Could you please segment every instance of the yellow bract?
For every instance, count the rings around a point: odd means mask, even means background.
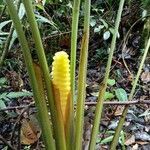
[[[52,64],[52,80],[53,84],[58,91],[59,89],[60,100],[60,104],[63,117],[64,121],[66,120],[66,112],[68,100],[68,95],[70,91],[70,67],[69,63],[68,54],[66,52],[62,51],[55,53],[55,56],[53,58],[54,60]]]

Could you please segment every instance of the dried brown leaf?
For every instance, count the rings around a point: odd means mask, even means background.
[[[41,135],[41,130],[38,124],[38,123],[37,119],[33,116],[28,119],[24,119],[22,120],[21,131],[21,143],[27,145],[33,144],[34,143],[38,140]]]
[[[146,71],[141,74],[141,80],[144,82],[142,83],[146,83],[150,82],[150,72],[148,71]]]

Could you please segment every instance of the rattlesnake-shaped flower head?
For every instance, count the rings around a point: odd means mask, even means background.
[[[53,58],[54,60],[52,64],[52,82],[56,90],[59,91],[59,100],[58,100],[54,100],[57,102],[59,101],[60,103],[61,110],[62,112],[63,119],[65,122],[66,118],[66,113],[68,101],[68,95],[70,91],[70,66],[69,62],[68,55],[66,52],[62,51],[55,53],[55,56]]]

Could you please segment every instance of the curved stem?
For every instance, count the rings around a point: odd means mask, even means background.
[[[126,0],[121,0],[119,6],[118,12],[115,25],[115,29],[112,40],[111,45],[109,56],[108,60],[107,65],[105,76],[103,82],[100,86],[98,101],[95,112],[95,116],[94,123],[92,131],[91,139],[89,148],[90,150],[94,150],[95,149],[96,141],[98,133],[99,125],[101,119],[101,115],[103,107],[104,96],[107,86],[107,79],[108,81],[111,66],[113,55],[115,48],[117,35],[118,33],[119,24],[121,19],[121,16],[123,8],[124,2]]]
[[[23,52],[24,57],[26,65],[27,65],[27,70],[29,74],[31,86],[33,91],[35,102],[38,109],[39,120],[41,125],[43,137],[44,137],[43,139],[45,143],[46,148],[49,150],[55,150],[55,145],[52,134],[52,130],[51,127],[48,113],[47,108],[46,102],[42,98],[42,96],[39,90],[35,74],[32,62],[32,58],[30,52],[27,41],[22,28],[22,25],[17,14],[17,12],[14,5],[12,0],[6,0],[6,4],[7,2],[9,12],[14,24],[14,26],[17,32],[19,40],[20,41]]]
[[[118,125],[116,129],[115,134],[112,141],[111,145],[110,150],[115,150],[117,145],[120,133],[122,128],[125,121],[125,118],[127,114],[129,106],[127,105],[124,109],[124,111],[123,111],[121,119],[119,121]],[[147,55],[148,51],[150,47],[150,36],[149,39],[145,49],[144,54],[141,61],[138,71],[137,75],[134,82],[131,92],[129,96],[129,101],[132,100],[134,95],[135,89],[137,85],[137,83],[139,79],[139,77],[141,73],[143,65]]]

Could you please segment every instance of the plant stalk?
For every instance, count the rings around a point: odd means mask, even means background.
[[[80,6],[80,0],[74,0],[72,19],[72,25],[71,40],[71,64],[70,62],[71,69],[70,67],[71,73],[71,91],[73,99],[71,100],[74,100],[75,92],[75,78],[76,62],[76,53],[77,45],[78,25],[79,16]]]
[[[80,1],[82,0],[74,0],[73,8],[72,13],[72,26],[71,30],[72,28],[71,35],[71,55],[70,68],[71,84],[71,101],[70,108],[71,106],[70,112],[71,110],[69,120],[70,122],[68,126],[68,130],[66,134],[67,145],[68,149],[73,149],[74,139],[74,109],[75,93],[75,78],[76,62],[76,55],[77,45],[78,25],[79,17],[80,5]]]
[[[39,60],[45,82],[47,92],[47,96],[49,104],[50,110],[52,116],[52,120],[54,131],[55,136],[56,144],[57,149],[66,150],[66,142],[64,129],[63,120],[59,113],[56,110],[56,108],[54,104],[54,98],[52,90],[52,84],[50,75],[48,66],[45,55],[44,50],[41,39],[40,34],[37,23],[35,17],[32,5],[32,1],[30,0],[23,0],[23,3],[25,7],[26,12],[31,29],[33,38],[35,43],[36,50]]]
[[[84,105],[86,93],[86,83],[87,65],[88,52],[89,36],[89,31],[90,15],[90,11],[91,1],[89,0],[85,0],[84,9],[85,12],[84,17],[84,29],[82,41],[81,47],[79,71],[78,87],[77,102],[76,122],[75,133],[75,150],[81,150],[82,148],[82,136],[83,132],[84,114]]]
[[[115,150],[118,143],[118,141],[120,134],[121,131],[124,123],[125,121],[126,116],[128,111],[129,105],[127,105],[124,109],[124,110],[120,119],[118,125],[116,129],[115,134],[112,141],[111,145],[110,150]],[[147,55],[148,51],[150,47],[150,37],[149,37],[144,53],[144,54],[141,61],[136,77],[132,88],[131,91],[131,92],[129,96],[129,101],[132,100],[134,95],[135,91],[140,75],[141,74],[143,65]]]
[[[12,0],[6,0],[6,1],[10,15],[13,21],[15,29],[16,29],[18,35],[19,41],[20,41],[23,52],[24,57],[27,68],[28,74],[29,72],[30,81],[33,92],[36,105],[38,109],[39,120],[41,125],[43,137],[45,138],[43,138],[46,148],[49,150],[55,150],[55,145],[52,134],[52,131],[49,118],[46,102],[43,100],[40,92],[38,88],[38,86],[35,74],[32,62],[32,58],[30,52],[27,41],[22,28],[22,25],[19,18],[17,14],[17,12],[14,5]]]
[[[92,132],[90,143],[89,149],[92,150],[94,150],[95,149],[96,141],[98,133],[99,126],[101,118],[102,111],[103,107],[104,96],[107,86],[107,79],[108,81],[111,66],[113,55],[115,49],[117,34],[118,34],[118,30],[121,18],[121,14],[122,14],[123,7],[125,0],[121,0],[120,2],[118,11],[115,25],[115,30],[113,35],[110,49],[109,56],[107,64],[105,76],[103,81],[101,85],[100,86],[98,101],[97,106],[96,104],[95,116],[94,123],[93,127]]]

